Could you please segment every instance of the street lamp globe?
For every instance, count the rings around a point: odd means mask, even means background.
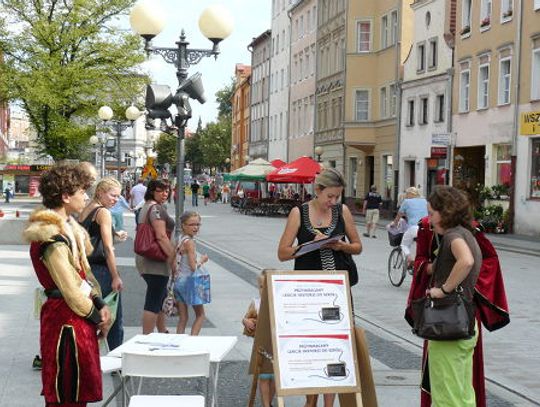
[[[250,156],[249,155],[245,155],[244,159],[246,162],[247,164],[249,162],[250,158]]]
[[[199,28],[203,35],[216,44],[230,35],[233,29],[234,24],[232,15],[223,5],[215,4],[205,9],[202,13],[199,19]]]
[[[133,8],[130,14],[130,23],[131,27],[134,31],[145,39],[150,40],[162,31],[166,23],[166,13],[155,1],[145,0],[140,0]]]
[[[94,135],[90,137],[89,141],[91,145],[96,146],[99,142],[99,138],[95,135]]]
[[[229,164],[231,162],[230,158],[226,158],[225,161],[226,164]]]
[[[125,112],[125,115],[128,120],[133,121],[137,120],[141,115],[141,111],[136,107],[132,105],[133,106],[128,107]]]
[[[113,111],[110,107],[105,105],[106,106],[101,106],[98,111],[98,115],[100,119],[104,121],[108,121],[112,119],[113,115]]]

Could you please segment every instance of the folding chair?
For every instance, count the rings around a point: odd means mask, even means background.
[[[124,382],[129,377],[142,377],[163,378],[181,378],[206,377],[206,390],[205,394],[208,394],[210,370],[210,366],[209,353],[184,353],[161,351],[150,351],[145,353],[133,352],[124,352],[122,355],[122,370]],[[204,407],[206,403],[206,397],[199,395],[181,396],[143,395],[136,395],[131,397],[129,407],[153,407],[157,406],[164,407],[180,406],[185,407]]]

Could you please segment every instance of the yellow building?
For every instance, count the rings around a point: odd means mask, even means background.
[[[250,88],[251,66],[242,64],[236,64],[235,73],[235,89],[232,98],[232,129],[231,152],[231,171],[241,167],[247,164],[249,155],[249,140],[250,118]]]
[[[347,14],[344,110],[344,168],[348,184],[347,197],[362,197],[369,189],[369,185],[375,185],[385,200],[393,200],[395,196],[395,173],[398,167],[396,159],[400,100],[399,102],[398,84],[402,74],[402,66],[411,46],[413,31],[413,17],[410,5],[413,0],[380,0],[367,2],[349,2]]]

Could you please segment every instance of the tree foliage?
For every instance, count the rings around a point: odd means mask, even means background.
[[[135,0],[35,0],[0,0],[0,6],[3,12],[3,27],[0,31],[0,50],[4,57],[5,64],[0,65],[0,93],[12,100],[20,101],[37,133],[37,140],[42,153],[51,155],[54,159],[79,158],[88,150],[88,139],[95,131],[95,121],[98,107],[103,104],[123,107],[114,117],[124,119],[124,108],[141,92],[146,79],[137,72],[137,65],[145,59],[139,38],[116,26],[118,17],[128,12]]]
[[[158,137],[156,142],[154,148],[157,154],[157,164],[162,165],[168,162],[173,168],[176,161],[176,147],[177,137],[174,135],[166,133],[161,133]]]
[[[232,77],[230,83],[219,90],[215,94],[218,105],[218,119],[231,118],[232,116],[232,97],[234,93],[235,85],[235,79]]]

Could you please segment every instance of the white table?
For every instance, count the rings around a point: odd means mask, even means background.
[[[236,336],[193,336],[182,334],[175,334],[154,333],[146,335],[138,334],[133,337],[108,353],[107,356],[121,358],[123,352],[147,352],[165,350],[169,352],[176,351],[184,353],[189,352],[199,352],[204,351],[209,352],[210,361],[214,366],[212,377],[213,396],[212,397],[212,407],[217,406],[217,389],[219,370],[219,364],[234,347],[238,340]]]

